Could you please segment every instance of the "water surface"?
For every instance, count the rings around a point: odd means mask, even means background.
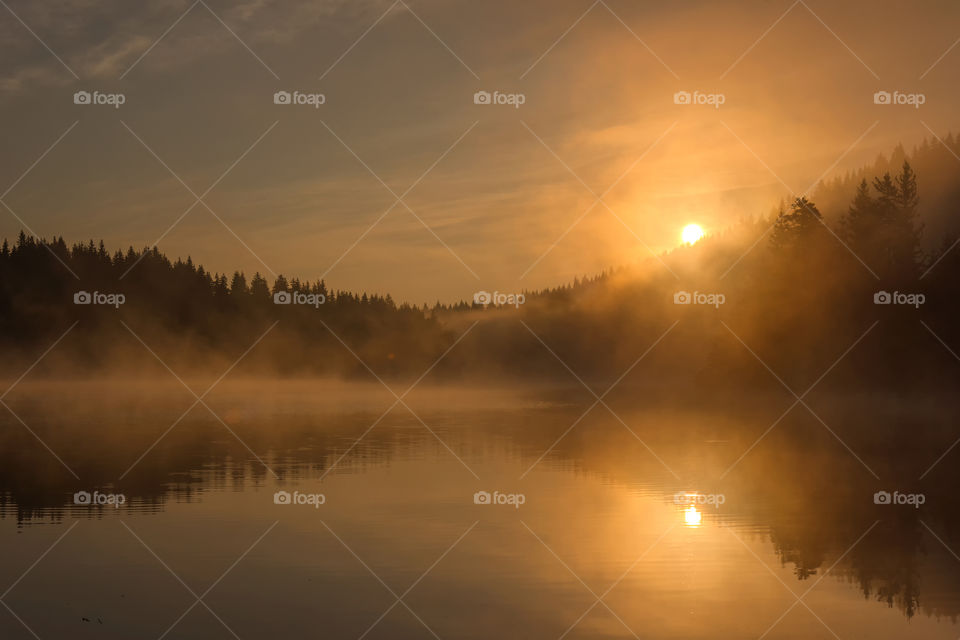
[[[846,445],[803,410],[791,414],[750,448],[791,403],[782,398],[766,399],[740,411],[657,405],[636,406],[628,394],[607,398],[608,410],[582,390],[483,391],[443,387],[415,389],[401,404],[381,386],[308,381],[224,383],[187,412],[197,399],[175,383],[111,383],[23,383],[5,400],[22,421],[3,415],[0,478],[0,586],[7,609],[0,612],[0,638],[44,638],[492,638],[957,638],[960,597],[960,561],[953,553],[957,510],[944,486],[952,480],[950,461],[928,474],[924,506],[875,505],[871,495],[881,487],[911,489],[904,479],[915,478],[949,445],[948,428],[930,422],[927,445],[893,449],[881,423],[863,432],[850,415],[866,420],[860,405],[824,402],[819,413]],[[123,494],[121,506],[74,505],[75,491]],[[509,504],[476,504],[476,492],[504,495]],[[277,491],[298,498],[305,504],[276,504]]]

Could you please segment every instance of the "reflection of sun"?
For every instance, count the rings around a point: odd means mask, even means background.
[[[702,514],[693,506],[691,506],[684,511],[684,524],[691,527],[696,527],[701,524]]]
[[[700,240],[703,237],[704,233],[703,229],[698,225],[694,224],[689,224],[682,229],[682,241],[686,244],[693,244]]]

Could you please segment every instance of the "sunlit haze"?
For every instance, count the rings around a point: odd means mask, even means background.
[[[703,237],[704,233],[703,229],[698,225],[694,224],[690,224],[685,226],[682,232],[682,239],[684,243],[691,244],[695,243]]]
[[[804,193],[821,179],[869,163],[901,142],[908,147],[954,127],[957,86],[959,4],[945,0],[902,5],[894,2],[653,3],[556,1],[455,3],[426,0],[404,4],[388,0],[204,3],[168,2],[140,6],[111,2],[9,3],[42,43],[6,10],[0,24],[4,47],[0,117],[20,123],[6,132],[0,167],[6,211],[0,229],[9,238],[26,225],[41,236],[63,235],[68,242],[102,238],[111,246],[152,246],[219,271],[322,277],[339,287],[385,293],[413,303],[463,300],[478,288],[506,290],[552,286],[610,267],[637,263],[678,245],[677,231],[693,216],[705,228],[719,231],[745,216],[767,215],[781,197]],[[72,99],[76,91],[124,94],[124,104],[77,108]],[[874,104],[877,91],[926,94],[922,106]],[[300,93],[302,104],[274,104],[276,92]],[[63,135],[63,139],[20,181],[21,174]],[[491,93],[491,103],[474,100],[477,92]]]

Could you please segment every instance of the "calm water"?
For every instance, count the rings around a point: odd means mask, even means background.
[[[515,393],[417,388],[400,405],[381,387],[303,382],[219,385],[202,404],[183,415],[196,399],[176,385],[22,383],[5,401],[53,453],[7,411],[0,418],[0,592],[0,638],[360,638],[869,638],[956,638],[960,633],[960,561],[949,549],[957,538],[953,461],[949,457],[915,488],[905,479],[918,477],[950,444],[949,428],[931,429],[928,443],[910,448],[874,425],[868,438],[847,418],[861,409],[825,409],[819,414],[863,460],[859,461],[815,419],[797,408],[745,456],[740,457],[791,403],[780,397],[743,412],[635,405],[626,394],[606,399],[618,417],[599,405],[568,430],[594,401],[587,393],[568,390]],[[873,493],[884,488],[926,492],[923,506],[874,505]],[[73,492],[123,493],[124,505],[74,505]],[[476,504],[475,493],[485,491],[513,504]],[[277,505],[279,490],[308,503]],[[677,504],[676,493],[693,494],[700,505]]]

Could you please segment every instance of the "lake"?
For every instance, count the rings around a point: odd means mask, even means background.
[[[934,463],[955,438],[945,412],[901,411],[922,425],[905,424],[896,410],[861,399],[807,398],[778,421],[794,400],[788,397],[754,398],[712,406],[638,400],[624,389],[598,403],[584,388],[477,389],[423,385],[398,400],[382,386],[310,380],[224,382],[202,397],[212,380],[188,381],[201,401],[175,381],[22,382],[4,400],[0,426],[0,638],[168,638],[572,638],[957,638],[960,583],[955,459]]]

